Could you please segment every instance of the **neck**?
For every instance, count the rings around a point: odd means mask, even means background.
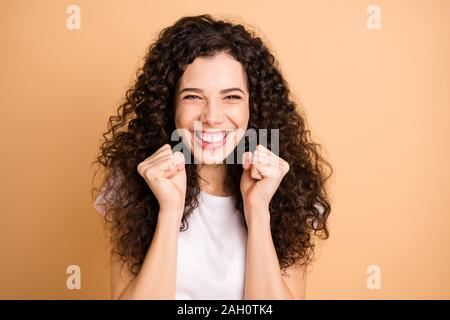
[[[224,189],[226,169],[225,164],[213,164],[209,165],[201,164],[196,166],[197,171],[201,179],[199,179],[199,186],[201,190],[210,194],[220,196],[228,196]]]

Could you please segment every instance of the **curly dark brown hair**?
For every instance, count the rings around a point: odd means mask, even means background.
[[[102,134],[105,140],[100,147],[100,153],[93,163],[98,163],[107,171],[101,187],[106,200],[104,221],[111,238],[111,253],[117,254],[128,266],[129,271],[134,275],[138,274],[155,231],[159,207],[158,201],[145,181],[137,171],[137,165],[151,155],[163,145],[167,143],[173,147],[177,142],[171,141],[171,134],[176,130],[174,119],[175,107],[174,103],[178,82],[188,64],[192,63],[197,57],[214,55],[220,52],[227,52],[242,64],[247,76],[250,114],[248,128],[258,129],[279,129],[279,156],[289,163],[290,169],[283,179],[269,205],[272,236],[282,271],[294,264],[306,265],[312,262],[315,245],[313,235],[327,240],[329,236],[327,220],[331,209],[325,183],[332,175],[333,171],[330,164],[320,155],[321,146],[313,142],[309,131],[305,126],[305,117],[297,109],[297,105],[289,96],[288,86],[279,69],[277,61],[259,36],[243,25],[216,19],[207,13],[202,15],[182,17],[171,26],[163,29],[156,40],[150,45],[143,65],[136,73],[137,78],[131,88],[126,91],[126,97],[117,110],[117,115],[109,117],[107,133]],[[187,218],[197,204],[197,197],[200,191],[196,167],[192,161],[186,167],[187,181],[186,204],[180,232],[188,229]],[[243,170],[241,164],[226,164],[227,175],[224,188],[234,197],[236,209],[243,213],[243,202],[240,190],[240,180]],[[247,142],[244,151],[249,151]],[[272,149],[269,141],[267,148]]]

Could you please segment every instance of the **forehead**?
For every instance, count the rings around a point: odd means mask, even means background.
[[[226,88],[235,87],[239,87],[246,92],[247,88],[245,71],[241,63],[228,54],[224,53],[220,53],[210,57],[198,57],[190,64],[186,68],[180,80],[180,90],[186,87],[193,87],[202,89],[208,92],[215,92]]]

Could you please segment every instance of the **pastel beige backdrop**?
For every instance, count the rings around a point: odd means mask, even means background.
[[[90,192],[93,169],[90,163],[95,159],[108,116],[113,114],[135,76],[147,47],[161,29],[173,23],[182,16],[205,13],[236,19],[254,27],[267,41],[278,59],[295,98],[303,103],[309,125],[336,171],[331,184],[332,210],[330,221],[331,238],[323,243],[307,282],[307,299],[375,299],[450,298],[450,166],[449,140],[450,74],[450,1],[367,1],[361,0],[333,1],[276,1],[225,1],[18,1],[0,1],[0,29],[1,39],[0,62],[1,210],[0,231],[0,298],[109,299],[109,270],[105,239],[98,214],[93,207]],[[77,264],[81,269],[81,290],[66,289],[66,267]],[[72,2],[81,8],[81,30],[66,29],[67,8]],[[376,4],[381,10],[381,30],[369,30],[366,25],[368,6]],[[367,288],[367,267],[377,265],[381,270],[381,290]]]

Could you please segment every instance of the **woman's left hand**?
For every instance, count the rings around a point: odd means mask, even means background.
[[[265,147],[259,144],[253,153],[249,152],[244,152],[242,164],[244,170],[241,178],[240,187],[244,204],[244,208],[248,209],[267,210],[268,212],[270,202],[281,182],[283,178],[289,170],[289,165],[287,161],[277,156]]]

